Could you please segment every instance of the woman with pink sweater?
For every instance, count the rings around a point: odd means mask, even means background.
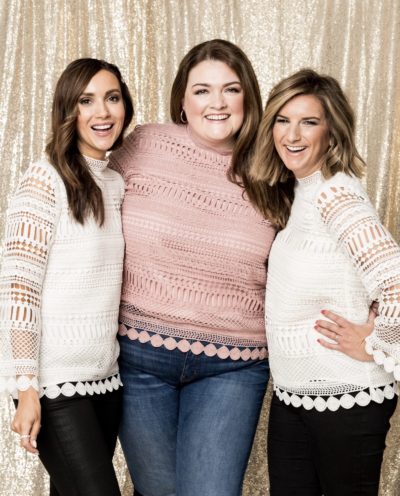
[[[112,154],[111,163],[125,178],[126,192],[122,212],[126,245],[125,268],[120,315],[120,371],[124,385],[123,414],[120,438],[136,490],[144,496],[239,496],[268,378],[264,324],[264,296],[267,257],[275,234],[274,227],[251,206],[238,182],[247,183],[248,149],[255,137],[262,113],[260,93],[255,74],[247,57],[237,46],[222,40],[212,40],[193,47],[182,61],[172,88],[171,103],[172,124],[154,124],[137,127],[119,150]]]

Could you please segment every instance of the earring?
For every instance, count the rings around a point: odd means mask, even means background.
[[[182,108],[180,115],[180,119],[183,124],[187,124],[188,123],[186,115],[184,110]]]

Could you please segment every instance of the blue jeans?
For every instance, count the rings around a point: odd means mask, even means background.
[[[245,470],[247,465],[269,375],[267,360],[245,361],[209,357],[203,354],[194,355],[191,351],[184,353],[177,349],[170,351],[163,347],[157,348],[148,343],[144,344],[124,336],[120,338],[120,372],[124,386],[123,391],[123,412],[120,430],[120,439],[135,488],[144,496],[240,496]]]

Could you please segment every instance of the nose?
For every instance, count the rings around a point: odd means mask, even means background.
[[[295,123],[291,123],[288,128],[287,135],[287,137],[290,142],[294,142],[300,139],[300,131],[299,126]]]
[[[212,102],[211,107],[215,109],[220,110],[226,107],[226,103],[225,98],[223,92],[219,91],[217,91],[213,94],[213,98]]]
[[[95,111],[96,117],[102,117],[102,118],[110,116],[109,115],[109,111],[107,103],[103,100],[99,100],[101,101],[97,101],[96,104]]]

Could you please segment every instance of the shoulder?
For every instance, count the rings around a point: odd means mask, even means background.
[[[135,130],[131,134],[132,139],[144,137],[159,139],[186,139],[187,135],[186,126],[182,125],[178,125],[173,123],[151,123],[147,124],[141,125],[136,126]]]
[[[57,171],[47,159],[43,158],[30,164],[27,168],[22,176],[20,183],[20,188],[24,186],[28,186],[33,189],[46,190],[58,190],[62,181]]]
[[[369,199],[368,196],[359,179],[342,173],[337,173],[331,178],[325,181],[319,189],[316,199],[316,206],[320,214],[323,221],[327,223],[334,223],[338,229],[343,227],[346,223],[355,221],[356,219],[377,217],[376,212]]]
[[[164,154],[177,146],[180,148],[188,142],[186,126],[169,123],[162,124],[156,123],[137,125],[134,130],[125,138],[121,146],[110,155],[110,167],[119,172],[125,177],[125,174],[131,167],[135,157],[139,154]]]
[[[361,182],[357,177],[346,174],[342,172],[338,172],[333,176],[327,179],[324,179],[317,191],[316,200],[318,204],[322,203],[328,200],[331,201],[340,201],[341,199],[345,200],[348,196],[357,197],[361,200],[368,200],[367,194]]]

